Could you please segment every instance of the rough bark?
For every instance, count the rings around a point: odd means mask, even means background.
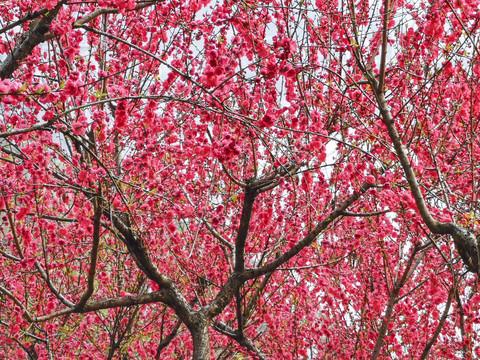
[[[193,360],[210,360],[210,348],[209,329],[210,321],[206,316],[199,312],[192,316],[192,320],[190,324],[187,324],[192,336],[193,344]]]

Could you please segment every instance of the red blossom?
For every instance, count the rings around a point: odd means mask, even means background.
[[[0,338],[0,359],[27,358],[199,358],[221,357],[291,359],[480,358],[480,308],[477,290],[476,238],[479,228],[480,139],[479,58],[473,41],[480,37],[478,1],[383,2],[322,0],[293,2],[168,1],[101,0],[95,1],[1,1],[0,70]]]

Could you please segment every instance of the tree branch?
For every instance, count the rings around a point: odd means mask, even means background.
[[[245,189],[244,201],[240,220],[240,224],[235,242],[235,272],[240,272],[244,270],[244,254],[247,236],[249,231],[249,227],[253,209],[253,205],[257,194],[257,190],[252,190],[251,186],[247,186]]]
[[[93,20],[97,17],[102,15],[109,14],[115,14],[119,13],[119,9],[117,8],[98,8],[91,13],[79,19],[74,23],[74,27],[78,27],[84,25]],[[158,1],[152,1],[140,3],[137,4],[134,9],[130,10],[127,10],[127,12],[132,11],[137,11],[147,7],[153,5],[158,2],[162,2],[157,0]]]
[[[319,234],[323,231],[336,219],[341,216],[344,211],[361,197],[366,191],[374,186],[373,184],[365,183],[360,186],[360,190],[350,196],[333,211],[300,241],[289,250],[271,262],[259,268],[249,269],[241,271],[235,271],[219,292],[213,301],[200,310],[205,313],[211,318],[219,314],[223,309],[232,299],[235,294],[237,288],[242,285],[245,281],[259,277],[272,272],[295,256],[306,247],[313,243]],[[241,254],[243,255],[243,250]]]
[[[178,320],[170,333],[166,337],[161,340],[156,350],[155,360],[159,360],[161,355],[162,350],[167,347],[170,342],[174,339],[177,334],[179,329],[182,324],[183,323],[179,320]]]
[[[226,324],[218,321],[214,323],[213,328],[217,331],[229,337],[239,343],[239,344],[255,354],[258,359],[263,360],[267,359],[265,355],[255,346],[252,340],[247,337],[243,334],[241,334]]]
[[[88,300],[92,294],[94,290],[94,283],[96,271],[100,238],[101,221],[102,211],[102,206],[99,193],[99,196],[93,199],[94,208],[93,231],[93,240],[91,253],[90,258],[90,266],[88,276],[87,284],[87,288],[84,293],[75,307],[77,309],[81,309],[85,304]],[[99,189],[101,186],[99,184]]]
[[[426,359],[432,347],[436,341],[444,325],[448,315],[453,298],[456,291],[456,284],[454,280],[454,283],[450,289],[447,301],[445,305],[445,308],[439,322],[438,323],[435,331],[431,339],[427,342],[420,358],[420,360]]]
[[[0,34],[7,32],[7,31],[28,21],[31,20],[35,19],[43,15],[49,11],[46,8],[39,10],[32,13],[28,13],[27,15],[20,19],[0,29]]]
[[[43,268],[38,260],[36,261],[35,262],[35,266],[38,271],[39,271],[40,275],[47,285],[50,290],[56,297],[58,299],[65,305],[69,307],[73,307],[76,305],[75,304],[66,299],[60,292],[53,284],[50,279],[48,275]]]
[[[0,134],[0,138],[7,138],[11,136],[23,134],[28,133],[33,131],[46,130],[50,130],[50,128],[52,124],[50,121],[45,123],[37,125],[32,126],[28,128],[21,129],[9,131],[1,133]]]
[[[429,210],[422,193],[411,163],[408,157],[406,150],[402,144],[402,140],[396,128],[393,116],[389,108],[383,91],[380,87],[379,83],[371,71],[367,71],[366,74],[374,91],[383,122],[386,125],[389,136],[393,144],[416,204],[419,213],[422,219],[432,233],[437,234],[448,234],[453,237],[457,250],[468,270],[478,274],[480,270],[479,265],[479,253],[476,237],[469,231],[453,223],[446,223],[440,222],[434,219]]]
[[[351,195],[327,216],[322,221],[317,224],[315,228],[289,250],[271,262],[259,268],[247,270],[242,274],[245,281],[251,279],[261,276],[274,271],[280,266],[288,261],[306,247],[313,243],[318,235],[323,231],[336,219],[341,216],[346,209],[360,198],[366,191],[374,186],[373,184],[365,183],[360,186],[359,191]]]
[[[361,213],[356,213],[346,212],[346,211],[342,213],[342,216],[355,217],[366,217],[377,216],[385,214],[391,211],[388,209],[386,210],[379,211],[375,212]]]
[[[45,14],[32,29],[22,36],[18,43],[13,50],[7,57],[0,66],[0,79],[5,79],[10,78],[23,60],[29,55],[36,46],[45,40],[45,34],[49,31],[49,27],[51,23],[56,16],[63,5],[68,0],[61,0],[53,9],[45,13]]]
[[[175,301],[171,295],[171,291],[161,289],[158,291],[140,295],[94,301],[89,301],[80,309],[73,308],[65,309],[43,316],[31,319],[31,322],[44,322],[63,315],[77,313],[84,313],[96,311],[104,309],[123,307],[161,302],[169,305]]]
[[[385,78],[386,58],[388,45],[388,29],[390,18],[390,0],[384,0],[384,10],[382,38],[382,45],[381,56],[379,76],[379,84],[378,86],[381,91],[383,91]]]
[[[28,311],[17,297],[11,292],[7,289],[0,285],[0,292],[2,293],[11,299],[17,306],[21,308],[23,312],[23,316],[26,320],[31,322],[35,320],[34,319],[30,314]]]
[[[139,269],[145,273],[147,277],[159,285],[161,289],[166,289],[169,293],[169,302],[163,302],[174,310],[181,320],[188,326],[191,322],[192,317],[194,313],[192,306],[186,300],[176,286],[172,279],[160,272],[153,262],[141,238],[139,238],[129,226],[129,215],[125,213],[108,209],[104,209],[103,212],[105,216],[111,219],[112,223],[122,236],[121,238],[127,247]]]
[[[398,300],[398,296],[401,289],[409,278],[413,272],[415,265],[412,269],[413,262],[417,253],[419,248],[415,247],[412,252],[410,256],[401,278],[396,281],[390,293],[389,298],[385,312],[385,314],[383,317],[382,324],[378,334],[377,340],[372,355],[371,360],[375,360],[379,357],[381,349],[384,343],[390,321],[393,314],[394,307]]]

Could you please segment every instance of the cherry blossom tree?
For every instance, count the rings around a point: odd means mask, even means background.
[[[0,358],[17,359],[294,359],[479,358],[480,297],[477,293],[479,262],[476,234],[480,213],[478,204],[480,125],[479,75],[480,3],[475,0],[292,1],[120,0],[4,0],[0,6]]]

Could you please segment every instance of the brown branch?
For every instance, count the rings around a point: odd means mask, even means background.
[[[13,255],[6,252],[2,250],[0,250],[0,254],[9,259],[14,261],[18,261],[17,262],[22,260],[23,259],[13,256]]]
[[[398,301],[398,296],[401,289],[412,274],[415,268],[416,267],[412,267],[414,259],[418,251],[418,247],[415,247],[412,252],[410,256],[401,278],[396,281],[390,293],[389,298],[385,312],[385,314],[383,317],[382,324],[378,334],[377,340],[375,345],[371,359],[374,360],[378,359],[382,347],[385,339],[390,321],[393,314],[393,310],[395,305]],[[418,265],[418,262],[415,264]]]
[[[255,308],[256,304],[267,285],[273,273],[268,273],[270,274],[266,274],[266,275],[260,284],[254,295],[249,300],[244,313],[244,317],[248,317],[252,310]]]
[[[2,293],[11,299],[17,306],[21,308],[24,313],[23,312],[23,317],[28,321],[32,322],[34,320],[33,318],[28,311],[21,302],[22,301],[18,300],[16,296],[11,292],[2,286],[0,284],[0,292]]]
[[[91,13],[77,20],[73,25],[74,27],[78,27],[82,25],[84,25],[93,20],[99,16],[109,14],[115,14],[119,13],[119,9],[117,8],[98,8]],[[133,11],[137,11],[152,5],[161,1],[148,1],[150,2],[145,2],[137,4],[135,8],[131,10],[127,10],[127,12]]]
[[[76,305],[68,300],[67,300],[53,284],[50,279],[48,275],[43,268],[38,260],[36,261],[35,262],[35,266],[38,271],[39,271],[40,275],[47,285],[50,290],[56,297],[58,299],[65,305],[72,308]]]
[[[306,247],[312,244],[320,233],[324,231],[333,221],[340,217],[342,213],[351,205],[355,202],[367,191],[375,185],[365,183],[360,186],[359,191],[351,195],[335,209],[330,213],[311,231],[302,239],[290,249],[269,263],[261,267],[257,268],[240,271],[235,271],[225,284],[212,302],[199,311],[206,313],[207,316],[211,318],[219,314],[230,302],[235,294],[237,288],[241,286],[245,281],[259,277],[273,272],[296,255]],[[243,255],[243,251],[240,253]]]
[[[12,215],[12,212],[8,203],[8,201],[5,201],[5,206],[7,213],[7,217],[11,231],[13,238],[15,247],[17,251],[20,258],[23,259],[24,255],[19,242],[18,236],[16,231],[15,222]]]
[[[52,125],[52,121],[51,123],[50,121],[45,123],[37,125],[32,126],[28,128],[21,129],[9,131],[1,133],[0,134],[0,138],[7,138],[11,136],[23,134],[28,133],[33,131],[46,130],[50,130]]]
[[[237,185],[241,187],[246,188],[247,186],[248,185],[238,179],[232,174],[231,174],[223,163],[221,163],[222,168],[225,173],[232,182]]]
[[[390,212],[390,210],[388,209],[386,210],[374,212],[362,213],[356,213],[346,212],[346,211],[342,213],[342,216],[355,217],[367,217],[383,215],[384,214]]]
[[[169,302],[162,301],[174,310],[177,315],[187,326],[190,325],[195,313],[192,307],[183,296],[171,278],[160,272],[152,260],[145,245],[142,240],[132,229],[129,225],[129,218],[128,214],[108,209],[104,209],[102,214],[111,219],[113,225],[122,236],[120,237],[127,247],[129,252],[139,269],[144,272],[147,277],[159,285],[160,289],[169,292]]]
[[[239,344],[255,354],[258,359],[262,360],[266,360],[266,356],[258,349],[257,349],[252,340],[247,337],[243,334],[241,334],[226,324],[217,320],[213,325],[213,328],[220,333],[227,336],[232,339],[239,343]]]
[[[223,244],[227,246],[230,250],[234,250],[235,248],[235,246],[226,239],[219,234],[218,233],[212,226],[212,225],[205,220],[202,220],[203,223],[209,232],[217,239]]]
[[[50,314],[31,319],[30,322],[44,322],[60,316],[76,313],[86,313],[106,309],[148,304],[161,302],[167,304],[171,304],[175,301],[171,294],[171,291],[161,289],[158,291],[140,295],[122,297],[88,302],[80,309],[72,308],[60,310]]]
[[[455,293],[455,298],[457,303],[459,319],[459,325],[462,338],[463,347],[462,345],[463,358],[467,358],[468,347],[467,344],[466,340],[465,319],[465,313],[463,307],[462,301],[460,297],[460,296],[458,289]]]
[[[382,92],[384,88],[385,77],[386,59],[388,44],[388,29],[390,18],[390,0],[384,0],[384,7],[383,12],[384,10],[382,37],[382,46],[380,63],[379,78],[379,82],[378,87]]]
[[[77,310],[82,308],[88,300],[93,293],[94,289],[94,283],[96,271],[100,238],[101,221],[102,211],[102,203],[100,199],[100,193],[99,196],[93,199],[94,208],[93,231],[93,240],[91,253],[90,258],[90,266],[88,276],[87,284],[87,288],[84,293],[75,307]],[[99,183],[99,189],[101,186]]]
[[[66,3],[67,0],[61,0],[53,9],[45,13],[45,15],[36,23],[32,29],[22,36],[18,44],[14,48],[13,50],[7,57],[0,66],[0,79],[6,79],[11,77],[16,69],[20,66],[20,64],[33,50],[36,46],[45,40],[45,34],[49,31],[49,27],[51,23],[57,15],[62,6]]]
[[[161,355],[162,350],[168,346],[170,342],[174,339],[178,332],[182,323],[180,320],[178,320],[170,333],[160,341],[156,351],[155,360],[159,360]]]
[[[479,263],[480,262],[477,241],[476,237],[469,231],[453,223],[446,223],[440,222],[434,219],[426,203],[422,193],[413,168],[396,127],[393,116],[387,103],[383,89],[381,89],[379,84],[372,71],[366,71],[365,74],[368,78],[374,91],[383,122],[387,128],[388,134],[393,144],[416,204],[419,213],[422,219],[432,233],[437,234],[448,234],[452,236],[454,240],[456,248],[468,270],[478,274],[480,270]]]
[[[436,341],[444,325],[448,315],[453,298],[456,291],[456,284],[454,280],[454,283],[450,289],[448,296],[447,303],[445,304],[445,308],[436,329],[431,339],[427,342],[420,358],[420,360],[426,359],[432,347]]]
[[[28,21],[31,20],[35,19],[43,15],[49,11],[46,8],[39,10],[32,13],[28,13],[27,15],[20,19],[0,29],[0,34],[7,32],[7,31]]]
[[[428,209],[421,191],[410,161],[394,123],[393,117],[387,103],[383,92],[379,87],[378,81],[372,76],[369,78],[373,85],[384,124],[387,126],[388,133],[392,142],[405,174],[406,179],[409,184],[419,212],[426,225],[433,233],[442,234],[448,233],[446,225],[435,220]]]
[[[73,218],[66,218],[49,215],[32,213],[29,213],[29,215],[37,215],[39,219],[45,219],[52,220],[60,222],[78,222],[78,220]]]
[[[242,309],[242,305],[243,297],[241,291],[241,287],[237,287],[235,296],[236,300],[236,307],[237,325],[238,329],[237,331],[240,338],[244,338],[244,314]]]
[[[259,268],[252,269],[244,271],[243,278],[246,280],[255,278],[274,271],[280,266],[288,261],[306,247],[313,243],[319,234],[325,230],[333,221],[340,217],[345,210],[362,196],[366,191],[374,186],[373,184],[364,183],[360,186],[360,190],[351,195],[319,223],[302,239],[289,250],[271,262]]]
[[[253,210],[253,206],[255,199],[258,193],[249,186],[245,188],[244,199],[240,223],[235,242],[235,272],[239,273],[244,270],[244,255],[246,240],[248,233],[252,214]]]

